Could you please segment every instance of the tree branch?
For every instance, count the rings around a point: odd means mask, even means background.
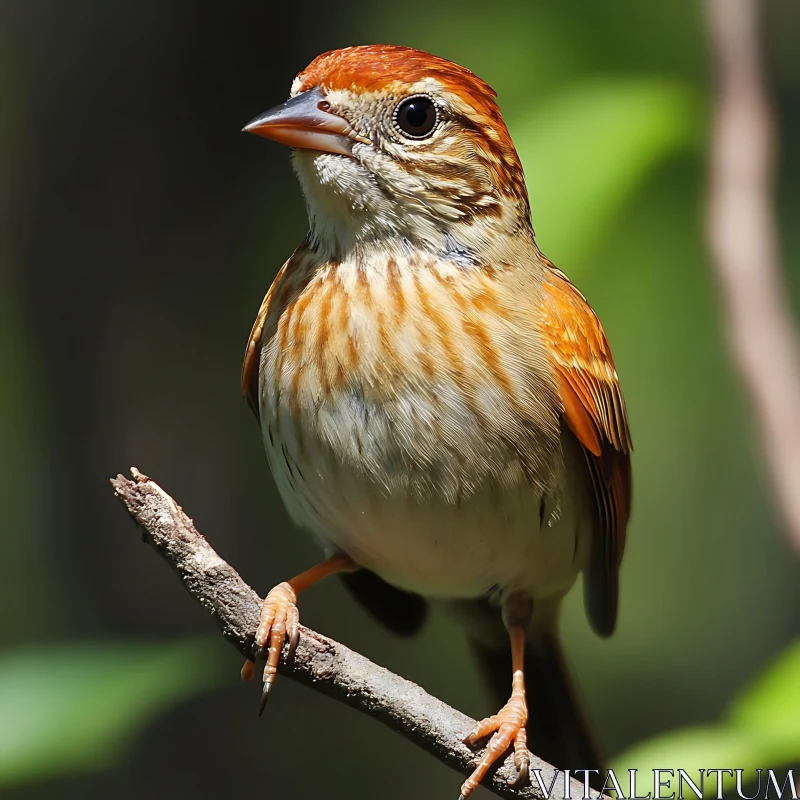
[[[292,664],[281,663],[280,670],[283,674],[344,703],[378,720],[459,772],[469,775],[474,765],[475,753],[460,742],[476,722],[432,696],[416,685],[390,672],[340,644],[302,626],[299,644]],[[253,635],[258,623],[261,599],[230,565],[219,556],[185,513],[161,487],[132,467],[133,481],[119,475],[110,481],[118,498],[144,533],[144,537],[175,570],[187,590],[215,620],[225,638],[245,656],[251,658],[253,651]],[[506,782],[515,773],[510,759],[483,784],[499,797],[543,799],[543,793],[535,777],[528,788],[513,790]],[[554,780],[550,800],[583,796],[583,785],[572,779],[567,792],[563,775],[549,765],[533,756],[530,771],[540,770],[541,780],[548,789]]]
[[[782,276],[777,232],[771,200],[775,154],[775,132],[763,80],[759,49],[758,20],[759,0],[707,0],[710,34],[715,51],[718,92],[711,155],[708,234],[727,319],[727,331],[732,354],[754,409],[773,489],[791,542],[800,551],[800,352]]]

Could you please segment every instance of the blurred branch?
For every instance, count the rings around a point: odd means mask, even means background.
[[[760,62],[758,20],[759,0],[708,0],[708,14],[711,37],[715,48],[718,92],[711,157],[709,212],[709,238],[727,316],[728,335],[732,353],[754,407],[773,487],[789,536],[800,551],[800,353],[788,302],[788,293],[782,279],[777,231],[771,200],[775,154],[775,134]]]
[[[465,774],[471,773],[476,754],[460,741],[476,722],[432,696],[413,683],[390,672],[340,644],[302,626],[300,640],[292,664],[281,663],[281,672],[382,722],[451,767]],[[233,568],[218,555],[175,501],[153,481],[132,467],[133,481],[120,475],[110,480],[116,495],[145,534],[145,538],[176,571],[187,590],[216,621],[224,637],[246,657],[252,658],[254,633],[259,621],[261,599]],[[534,777],[532,786],[519,790],[510,789],[506,781],[515,774],[510,760],[483,785],[501,797],[542,799],[544,795]],[[556,769],[533,756],[530,771],[541,770],[541,779],[547,788],[554,782],[550,800],[563,800],[564,796],[583,797],[583,785],[573,780],[567,793],[562,772],[555,781]]]

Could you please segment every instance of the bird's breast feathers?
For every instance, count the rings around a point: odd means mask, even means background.
[[[555,376],[548,363],[535,321],[538,293],[518,277],[498,269],[466,269],[456,261],[401,255],[321,262],[311,250],[300,249],[276,279],[260,315],[257,403],[265,444],[279,489],[294,519],[399,585],[424,589],[425,577],[403,573],[402,556],[426,563],[431,583],[442,593],[470,594],[484,589],[519,567],[545,515],[554,523],[563,513],[559,506],[564,471]],[[553,558],[570,564],[576,553],[572,535],[561,537]],[[559,582],[568,568],[548,570]],[[441,577],[449,568],[455,573],[450,583]]]
[[[455,504],[488,480],[506,486],[524,480],[548,489],[558,449],[558,402],[554,374],[545,359],[533,312],[518,286],[494,269],[466,270],[457,263],[399,254],[316,264],[313,252],[302,252],[278,280],[262,334],[259,373],[259,405],[265,435],[288,445],[300,459],[309,448],[333,462],[319,469],[350,468],[389,491],[431,496],[435,494]]]

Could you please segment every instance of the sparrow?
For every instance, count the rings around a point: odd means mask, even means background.
[[[289,100],[252,120],[243,130],[288,145],[307,206],[310,231],[278,273],[261,305],[247,345],[242,376],[242,391],[258,419],[274,481],[294,523],[314,536],[327,558],[266,594],[255,640],[259,655],[266,655],[261,711],[269,694],[286,637],[291,654],[298,640],[297,594],[331,574],[340,574],[351,592],[383,623],[402,635],[419,630],[431,601],[444,603],[464,625],[469,642],[501,709],[479,722],[464,740],[471,745],[488,738],[487,747],[461,789],[460,800],[469,797],[493,763],[512,747],[518,783],[527,779],[531,751],[560,768],[599,769],[604,761],[588,725],[559,643],[558,618],[562,599],[582,574],[586,612],[592,628],[604,638],[613,632],[617,616],[619,573],[631,503],[630,436],[622,391],[604,330],[585,298],[540,251],[535,239],[523,170],[491,88],[465,67],[408,47],[371,44],[321,54],[294,79]],[[242,677],[253,676],[253,661],[246,662]]]

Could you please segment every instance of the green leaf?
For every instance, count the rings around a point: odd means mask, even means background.
[[[729,712],[718,724],[688,728],[663,734],[636,746],[614,759],[614,770],[638,769],[645,775],[652,775],[652,769],[684,768],[695,781],[698,769],[717,768],[721,765],[745,770],[745,780],[755,777],[755,769],[781,768],[800,759],[800,641],[787,651],[732,702]]]
[[[587,80],[559,92],[549,101],[510,121],[509,127],[524,166],[531,201],[533,222],[541,248],[568,271],[585,263],[598,244],[600,237],[645,179],[665,160],[691,148],[699,138],[699,103],[695,94],[679,82],[655,78],[609,78]]]
[[[733,765],[746,771],[765,766],[752,751],[750,738],[747,732],[724,725],[709,725],[687,728],[660,735],[634,747],[614,759],[612,765],[618,776],[625,774],[628,769],[638,769],[642,786],[638,787],[645,794],[653,789],[652,785],[647,786],[647,781],[652,781],[653,770],[662,769],[685,770],[689,777],[697,784],[700,779],[698,770],[713,769]],[[664,794],[669,795],[672,791],[664,789]]]
[[[783,764],[800,759],[800,642],[797,642],[782,655],[732,703],[730,710],[730,722],[741,729],[749,730],[753,738],[758,740],[758,748],[769,754],[770,762]]]
[[[180,701],[209,688],[217,682],[217,640],[192,640],[164,645],[152,645],[117,643],[88,643],[58,647],[24,647],[0,653],[0,786],[39,780],[57,775],[104,768],[119,757],[128,743],[154,716]]]

